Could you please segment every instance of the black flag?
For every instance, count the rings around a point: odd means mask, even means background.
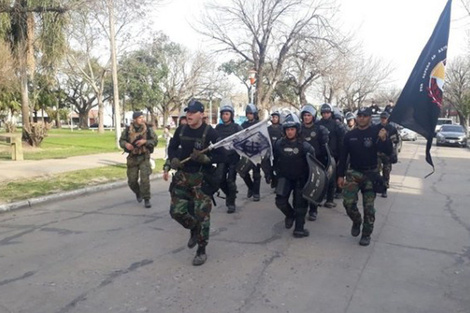
[[[427,139],[426,152],[426,161],[433,167],[433,171],[428,176],[434,172],[434,167],[430,153],[430,151],[438,118],[441,110],[445,68],[450,24],[451,0],[448,1],[429,40],[423,50],[391,114],[390,120],[417,132]]]

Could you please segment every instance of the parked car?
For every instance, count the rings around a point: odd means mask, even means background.
[[[436,135],[438,131],[439,132],[443,124],[444,125],[450,125],[454,124],[452,119],[448,118],[438,118],[437,123],[435,129],[435,133]]]
[[[400,131],[400,135],[403,141],[416,141],[418,137],[417,133],[407,128],[402,128]]]
[[[468,146],[467,145],[467,141],[468,137],[467,133],[464,128],[460,125],[442,125],[439,132],[437,132],[436,137],[436,146],[445,145],[464,147]]]

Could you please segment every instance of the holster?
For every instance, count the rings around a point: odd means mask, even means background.
[[[386,192],[387,189],[386,184],[382,176],[376,171],[369,171],[363,173],[372,181],[373,187],[373,191],[376,193],[382,193]]]
[[[225,163],[220,163],[215,166],[212,165],[203,169],[203,182],[201,188],[202,192],[203,192],[207,195],[212,196],[220,187],[221,181],[222,183],[225,167]]]

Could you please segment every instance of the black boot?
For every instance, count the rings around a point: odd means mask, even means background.
[[[360,233],[361,222],[353,222],[353,224],[351,230],[351,234],[353,237],[357,237]]]
[[[137,193],[136,195],[136,199],[138,203],[141,203],[143,200],[142,195],[141,197],[140,193]]]
[[[230,214],[235,213],[236,208],[235,205],[228,205],[227,208],[227,213]]]
[[[363,235],[360,240],[359,244],[362,246],[368,246],[370,244],[370,240],[371,240],[370,236],[365,236]]]
[[[299,238],[308,237],[309,235],[309,231],[306,229],[300,229],[302,230],[295,229],[293,233],[293,235],[295,238]]]
[[[205,263],[207,259],[206,250],[205,252],[205,247],[199,246],[197,250],[196,256],[194,258],[192,262],[193,265],[195,266],[199,266]]]
[[[147,208],[151,208],[151,204],[149,199],[145,199],[144,202],[144,207]]]
[[[201,228],[199,223],[198,221],[197,225],[190,230],[190,238],[187,244],[188,248],[190,248],[190,249],[195,247],[197,243],[198,236],[200,232]]]
[[[294,217],[285,217],[285,228],[288,229],[292,228],[292,227],[294,223]]]

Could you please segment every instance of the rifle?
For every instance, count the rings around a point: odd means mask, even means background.
[[[138,148],[137,143],[139,140],[143,139],[143,136],[142,135],[138,135],[133,142],[129,143],[135,148]],[[127,153],[131,153],[131,151],[126,148],[124,148],[124,152],[121,154],[123,154],[127,152]]]

